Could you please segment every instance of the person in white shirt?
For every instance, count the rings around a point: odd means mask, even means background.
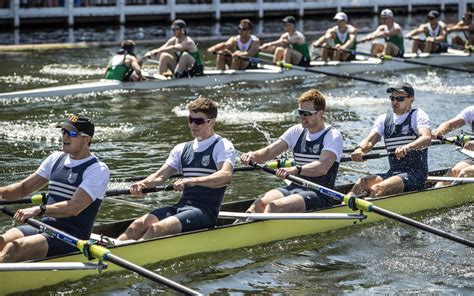
[[[443,137],[451,131],[461,127],[465,125],[471,127],[471,132],[474,132],[474,104],[462,110],[458,115],[451,119],[440,124],[440,125],[437,129],[433,130],[432,135],[433,139],[439,139]],[[447,176],[454,177],[474,177],[474,159],[470,158],[459,162],[451,169],[447,171]],[[463,148],[467,150],[474,151],[474,140],[470,140],[464,144]],[[448,185],[449,183],[439,182],[436,186]]]
[[[439,20],[440,16],[438,11],[433,10],[429,12],[427,16],[428,22],[420,25],[419,27],[407,33],[406,37],[413,40],[412,53],[417,53],[419,48],[423,53],[436,53],[447,52],[447,27],[445,23]],[[421,34],[421,37],[417,36]]]
[[[271,42],[265,43],[259,49],[265,52],[274,54],[273,61],[275,63],[282,62],[289,63],[303,67],[310,67],[310,56],[309,47],[306,41],[304,34],[297,30],[296,29],[296,19],[292,16],[287,16],[282,21],[285,32],[281,35],[279,39]]]
[[[55,152],[43,161],[37,171],[22,181],[0,188],[0,199],[7,200],[17,200],[48,185],[47,204],[18,210],[13,217],[19,222],[23,222],[28,218],[40,216],[42,222],[64,231],[80,239],[89,240],[95,218],[108,185],[109,177],[109,168],[89,151],[95,127],[88,118],[73,114],[68,120],[58,125],[61,129],[63,143],[61,152]],[[11,229],[0,236],[0,262],[15,262],[59,255],[76,251],[75,247],[71,246],[28,225],[23,225]]]
[[[218,113],[217,104],[208,98],[201,97],[191,102],[188,106],[189,113],[188,120],[188,125],[194,140],[189,142],[179,144],[173,148],[166,162],[160,169],[143,180],[132,185],[130,189],[133,195],[142,196],[142,189],[163,184],[171,175],[177,172],[181,172],[185,178],[176,180],[173,184],[174,189],[183,192],[181,198],[177,204],[157,209],[135,220],[118,239],[123,241],[148,239],[161,236],[212,227],[216,224],[219,211],[227,185],[231,182],[235,157],[235,152],[232,142],[216,134],[214,130]]]
[[[292,167],[279,168],[276,175],[283,179],[288,175],[295,175],[329,188],[334,188],[340,160],[342,155],[343,139],[341,133],[335,128],[325,123],[323,118],[326,108],[326,98],[319,90],[312,89],[303,93],[298,100],[298,113],[300,117],[300,123],[290,128],[277,140],[264,148],[246,153],[241,156],[241,162],[248,165],[251,161],[263,163],[274,158],[288,150],[292,151],[296,165]],[[337,203],[331,198],[294,184],[266,192],[264,196],[256,200],[247,211],[251,213],[294,212],[302,212],[320,208],[329,207]]]
[[[415,100],[415,93],[413,87],[408,83],[403,83],[388,88],[392,111],[382,115],[377,118],[370,133],[358,146],[351,155],[353,161],[363,161],[363,155],[368,153],[383,137],[387,151],[391,153],[388,157],[390,168],[386,174],[372,175],[359,179],[352,188],[351,193],[358,195],[365,192],[374,197],[423,189],[428,175],[428,147],[431,142],[430,122],[427,114],[422,109],[413,109],[412,106]]]

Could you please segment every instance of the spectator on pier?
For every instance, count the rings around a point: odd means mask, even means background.
[[[354,52],[356,49],[356,38],[357,30],[354,26],[347,24],[348,18],[347,14],[343,12],[338,12],[332,19],[336,21],[336,25],[328,29],[325,34],[312,44],[315,47],[322,47],[322,60],[326,62],[328,58],[335,61],[347,61],[356,59]]]
[[[138,81],[145,80],[145,78],[142,74],[141,67],[141,62],[137,58],[134,52],[135,44],[132,40],[126,40],[122,42],[121,49],[116,55],[111,58],[108,64],[105,75],[105,79],[117,80],[124,81]]]
[[[169,39],[165,44],[158,48],[147,52],[144,56],[145,59],[159,59],[159,74],[164,74],[169,71],[177,78],[199,76],[203,75],[203,65],[199,51],[195,42],[187,34],[185,21],[178,19],[173,22],[171,28],[173,32],[174,36]]]
[[[447,33],[456,32],[456,36],[452,36],[452,44],[458,46],[462,48],[466,46],[474,45],[474,24],[472,21],[472,12],[466,12],[463,17],[461,21],[459,21],[456,25],[452,27],[447,29]]]
[[[393,12],[389,9],[383,9],[380,15],[383,24],[377,27],[376,30],[360,40],[359,43],[370,41],[376,39],[385,39],[385,44],[380,43],[378,40],[373,42],[371,49],[371,54],[375,56],[384,55],[388,55],[396,57],[403,57],[404,53],[404,42],[402,30],[400,25],[394,21],[394,16]]]
[[[285,32],[282,34],[278,40],[266,43],[265,43],[259,48],[265,52],[274,54],[273,59],[275,63],[282,61],[296,65],[306,67],[310,66],[310,56],[308,44],[306,43],[305,36],[300,32],[296,30],[296,19],[292,16],[287,16],[282,21]]]
[[[219,43],[208,48],[208,52],[216,54],[216,68],[219,70],[225,70],[226,65],[231,69],[237,70],[252,69],[257,68],[257,63],[249,60],[249,58],[258,56],[260,44],[260,39],[254,35],[252,35],[252,31],[253,27],[252,22],[248,19],[241,20],[238,28],[239,32],[239,35],[230,37],[227,41]]]
[[[417,28],[411,31],[407,34],[407,38],[412,39],[413,41],[412,52],[417,53],[418,49],[425,53],[436,53],[447,52],[447,41],[446,24],[439,20],[440,15],[438,11],[433,10],[429,12],[427,16],[428,22],[421,25]],[[421,34],[421,37],[415,35],[418,35]]]

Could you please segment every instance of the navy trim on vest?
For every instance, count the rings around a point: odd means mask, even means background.
[[[201,152],[193,152],[193,141],[186,143],[181,156],[181,164],[184,178],[210,175],[218,171],[217,165],[212,156],[215,146],[222,138],[218,137],[207,149]],[[197,185],[190,187],[186,186],[183,192],[181,200],[196,207],[202,208],[209,212],[216,220],[223,200],[226,187],[212,188]]]
[[[70,200],[77,189],[82,182],[84,171],[91,165],[99,161],[95,157],[77,166],[70,168],[65,166],[65,162],[67,154],[63,153],[53,166],[48,186],[48,197],[47,204],[49,205],[64,201]],[[97,199],[89,205],[89,206],[76,216],[61,218],[55,218],[46,216],[41,219],[43,222],[56,227],[80,238],[81,239],[89,239],[95,219],[101,203],[101,199]]]
[[[396,148],[410,143],[414,141],[419,137],[414,129],[411,125],[411,120],[416,109],[412,109],[405,120],[401,124],[395,125],[393,119],[393,112],[387,113],[384,125],[384,140],[387,151],[392,152],[396,150]],[[403,172],[412,171],[417,171],[417,172],[427,176],[428,172],[428,164],[427,160],[428,152],[428,148],[416,151],[410,151],[407,156],[399,160],[394,155],[388,156],[391,171]],[[390,127],[393,125],[393,128],[385,128]]]
[[[324,147],[324,139],[327,134],[333,127],[331,126],[325,130],[321,136],[316,139],[312,141],[306,141],[308,130],[304,129],[297,141],[297,142],[293,150],[293,156],[297,165],[303,165],[320,159],[320,154]],[[334,188],[339,165],[339,162],[335,161],[329,170],[326,175],[322,176],[313,177],[303,176],[299,176],[307,180],[329,188]]]

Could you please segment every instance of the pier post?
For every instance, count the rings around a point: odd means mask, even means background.
[[[407,6],[408,14],[411,14],[413,10],[413,7],[412,2],[413,1],[409,0],[407,2],[408,8]]]
[[[220,0],[214,0],[212,1],[213,5],[212,4],[214,11],[214,17],[216,21],[220,21],[221,17]]]
[[[170,21],[174,21],[176,18],[176,10],[175,6],[176,4],[176,0],[168,0],[168,4],[170,12]]]
[[[467,1],[465,0],[459,0],[458,5],[458,19],[461,19],[463,16],[467,9]]]
[[[124,25],[125,23],[125,0],[117,0],[116,5],[117,10],[119,15],[119,23],[120,25]]]
[[[297,0],[298,5],[299,9],[299,16],[301,19],[304,15],[304,0]]]
[[[10,3],[10,7],[11,13],[13,17],[13,22],[14,28],[19,28],[20,26],[20,15],[19,17],[20,0],[11,0]]]
[[[65,3],[65,7],[67,14],[67,23],[68,27],[73,27],[74,25],[74,0],[66,0]]]
[[[264,15],[264,1],[262,0],[257,0],[258,8],[258,17],[259,19],[263,19]]]

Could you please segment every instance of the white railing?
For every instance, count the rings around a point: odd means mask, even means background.
[[[378,12],[380,7],[405,7],[410,13],[415,6],[437,5],[443,11],[446,5],[457,5],[460,15],[464,12],[468,3],[474,3],[474,0],[401,0],[397,1],[389,0],[268,0],[248,0],[244,1],[230,0],[196,0],[164,0],[158,1],[144,0],[140,1],[122,0],[63,0],[65,6],[55,7],[24,7],[20,0],[10,0],[9,7],[0,7],[0,19],[12,20],[15,27],[20,27],[20,19],[37,18],[66,18],[69,26],[74,25],[75,18],[100,17],[117,17],[120,23],[124,25],[127,16],[136,16],[159,15],[167,17],[171,20],[175,19],[177,14],[198,14],[207,15],[212,14],[215,20],[220,20],[222,13],[230,14],[234,12],[248,12],[262,18],[268,13],[282,11],[294,11],[295,15],[302,17],[307,10],[332,9],[339,11],[352,8],[366,8],[374,13]],[[48,3],[60,3],[60,1],[44,1]],[[80,6],[87,2],[92,6]]]

